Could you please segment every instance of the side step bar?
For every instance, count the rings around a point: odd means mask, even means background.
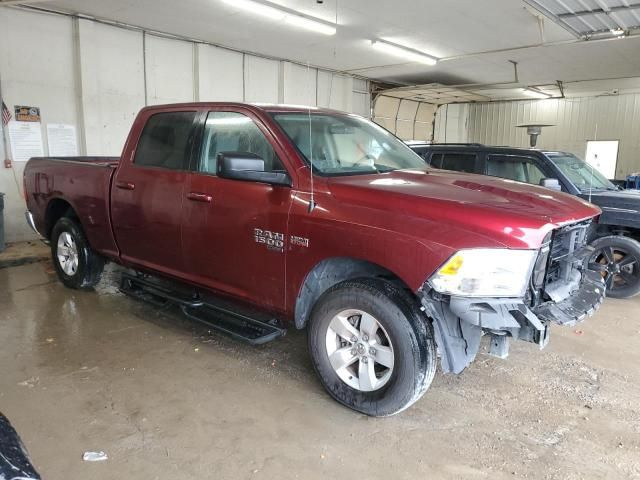
[[[123,272],[121,281],[120,290],[127,295],[147,302],[159,307],[179,306],[185,316],[192,320],[202,323],[213,329],[220,331],[236,339],[255,345],[263,344],[285,335],[286,329],[279,327],[277,319],[261,319],[248,313],[239,312],[230,304],[209,300],[205,301],[198,293],[184,291],[178,286],[129,274]]]

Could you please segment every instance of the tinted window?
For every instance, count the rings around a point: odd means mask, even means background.
[[[155,114],[148,119],[138,143],[134,163],[139,166],[157,167],[178,170],[186,170],[188,167],[196,112],[169,112]]]
[[[542,179],[546,178],[545,173],[535,164],[531,162],[527,162],[527,167],[528,183],[539,185]]]
[[[264,160],[265,166],[265,171],[283,171],[284,169],[273,148],[267,139],[250,117],[243,114],[234,112],[210,112],[207,117],[203,142],[202,159],[202,171],[215,174],[217,165],[217,155],[222,152],[239,152],[255,154]]]
[[[429,162],[432,167],[437,168],[442,168],[442,162],[443,154],[439,153],[433,153],[431,157],[430,162]]]
[[[450,170],[472,173],[476,172],[475,164],[476,160],[476,154],[448,153],[444,153],[442,159],[442,166],[439,168]]]
[[[415,147],[411,147],[414,152],[424,159],[427,160],[429,154],[429,150],[425,148]]]
[[[490,155],[487,159],[487,174],[493,176],[509,179],[525,183],[535,184],[539,184],[540,180],[546,177],[544,173],[535,163],[532,159],[525,157],[494,155]]]

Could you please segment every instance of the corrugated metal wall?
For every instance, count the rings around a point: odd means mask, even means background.
[[[619,140],[619,147],[616,178],[624,178],[630,173],[640,171],[640,93],[627,95],[505,102],[498,102],[469,104],[468,131],[468,141],[496,145],[505,145],[528,147],[529,141],[524,129],[514,127],[523,123],[548,123],[556,126],[544,128],[538,140],[538,148],[569,151],[584,159],[587,140]]]

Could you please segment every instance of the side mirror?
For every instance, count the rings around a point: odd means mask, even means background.
[[[539,185],[553,190],[562,191],[561,185],[558,179],[554,178],[542,178],[539,183]]]
[[[266,183],[276,185],[291,186],[291,181],[286,172],[269,172],[265,171],[264,160],[255,154],[247,152],[220,152],[217,156],[217,175],[222,178]]]

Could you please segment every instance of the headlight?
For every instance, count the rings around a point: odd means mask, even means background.
[[[433,289],[440,293],[453,295],[479,297],[520,297],[525,294],[538,252],[537,250],[480,249],[459,250],[430,278],[429,283]]]

